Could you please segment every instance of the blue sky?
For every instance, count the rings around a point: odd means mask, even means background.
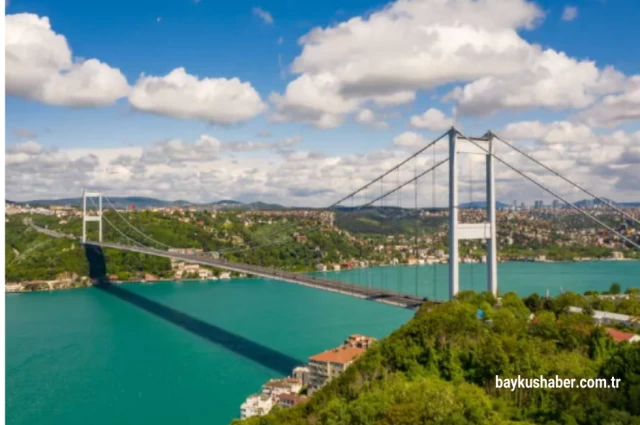
[[[360,102],[346,113],[337,114],[341,124],[321,127],[316,120],[299,119],[300,108],[297,100],[278,104],[269,96],[273,93],[283,95],[290,84],[303,74],[313,75],[320,56],[310,51],[304,58],[312,59],[294,74],[290,65],[302,57],[307,43],[298,40],[314,28],[329,28],[358,15],[365,20],[388,3],[362,0],[310,2],[286,1],[243,1],[223,2],[210,0],[130,1],[91,2],[71,0],[59,2],[20,0],[11,0],[4,12],[8,15],[27,13],[48,18],[53,32],[65,37],[75,62],[95,58],[122,73],[131,87],[141,75],[163,77],[176,68],[184,67],[187,73],[198,78],[237,78],[253,87],[266,107],[264,111],[230,125],[144,112],[122,97],[107,106],[66,106],[52,103],[32,94],[8,95],[6,102],[6,137],[8,150],[30,139],[46,150],[108,149],[129,147],[150,148],[172,139],[194,142],[204,133],[223,141],[276,141],[295,136],[302,137],[296,150],[319,152],[331,156],[362,154],[402,147],[393,140],[404,132],[414,132],[428,139],[443,131],[427,127],[415,128],[409,125],[410,117],[424,113],[429,108],[436,108],[449,117],[457,101],[441,99],[450,91],[481,78],[483,74],[461,81],[456,78],[435,86],[411,88],[415,93],[415,100],[387,107],[374,107],[370,100]],[[518,5],[534,5],[543,15],[530,30],[514,24],[523,42],[561,52],[574,61],[594,61],[599,72],[610,66],[629,80],[640,71],[640,55],[636,55],[640,4],[632,0],[587,0],[567,2],[547,1],[528,2],[517,0]],[[629,84],[620,82],[617,88],[598,92],[588,104],[558,105],[558,100],[527,103],[527,107],[496,106],[487,117],[476,113],[459,113],[455,123],[470,132],[483,133],[487,128],[502,129],[511,123],[538,121],[546,124],[567,120],[573,122],[577,114],[596,106],[607,95],[625,95]],[[594,134],[607,134],[617,130],[632,134],[640,129],[637,119],[626,119],[611,125],[589,125]],[[380,126],[354,122],[358,110],[372,109]],[[571,20],[563,19],[566,7],[573,7],[577,12]],[[272,23],[257,15],[256,8],[269,13]],[[372,50],[355,46],[354,56],[366,54]],[[274,112],[282,112],[285,118],[275,121]],[[271,137],[260,137],[258,132],[270,132]],[[328,66],[324,71],[337,74],[337,70]],[[322,42],[330,43],[328,35]]]

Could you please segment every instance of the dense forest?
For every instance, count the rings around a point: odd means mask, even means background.
[[[566,314],[566,307],[581,295],[566,294],[555,299],[539,301],[523,300],[513,293],[504,294],[499,308],[492,295],[463,292],[453,301],[438,305],[423,305],[412,320],[370,349],[343,374],[315,394],[308,403],[289,409],[274,409],[269,415],[236,422],[248,425],[331,425],[346,424],[411,425],[418,424],[459,425],[543,424],[554,425],[640,425],[640,344],[615,343],[601,327],[596,327],[588,314]],[[620,389],[496,389],[495,377],[514,378],[518,376],[526,377],[597,378],[620,378]],[[526,304],[535,304],[535,320],[531,320],[532,312]]]

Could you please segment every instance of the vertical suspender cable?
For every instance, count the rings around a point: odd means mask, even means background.
[[[418,202],[418,190],[417,167],[417,157],[414,162],[414,176],[416,179],[414,182],[414,204],[415,224],[414,247],[414,257],[415,265],[414,263],[415,275],[415,295],[418,296],[418,227],[419,223]]]
[[[403,214],[402,208],[401,195],[401,190],[398,190],[397,193],[398,209],[397,224],[399,224],[400,229],[402,229],[402,224],[399,219],[401,218],[400,214]],[[397,291],[399,295],[402,287],[403,273],[402,266],[398,266],[398,272],[400,277],[397,283],[398,289]],[[396,187],[400,187],[400,178],[399,174],[400,172],[398,167],[396,170]],[[399,233],[402,235],[404,233]]]
[[[381,286],[383,290],[386,290],[386,273],[388,269],[384,263],[380,273],[382,273],[381,280]],[[384,206],[384,198],[382,198],[384,191],[384,177],[380,181],[381,185],[380,186],[380,195],[381,199],[380,199],[382,211],[383,215],[386,214]],[[383,256],[383,262],[386,258],[387,250],[386,240],[383,246],[384,251]]]
[[[432,185],[431,208],[431,212],[434,213],[435,211],[435,206],[436,190],[435,186],[436,180],[436,175],[437,169],[434,169],[432,175]],[[433,288],[434,299],[437,299],[437,270],[436,263],[433,264]],[[435,248],[435,238],[436,233],[432,231],[432,248]],[[433,160],[433,166],[435,166],[436,160],[436,153],[434,148],[432,152]],[[433,230],[437,230],[436,226]],[[434,250],[434,258],[435,256],[435,249]]]
[[[472,158],[473,157],[469,156],[469,201],[471,209],[475,209],[473,202],[473,163]],[[475,264],[472,262],[469,268],[470,272],[470,277],[471,289],[475,291],[474,278]],[[470,251],[473,255],[475,245],[474,245],[473,240],[470,244],[471,246]],[[470,261],[475,261],[472,257]],[[470,155],[472,154],[467,154]]]

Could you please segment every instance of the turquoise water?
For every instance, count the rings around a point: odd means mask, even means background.
[[[599,262],[560,263],[508,262],[498,264],[499,286],[500,293],[514,291],[523,296],[536,292],[542,295],[546,294],[547,288],[552,296],[564,291],[571,291],[581,293],[587,290],[597,290],[602,291],[608,289],[613,282],[619,282],[624,290],[630,286],[640,287],[640,261],[597,261]],[[356,269],[337,272],[316,273],[317,275],[379,288],[443,300],[448,298],[448,265],[420,265],[414,266],[380,267],[365,269]],[[486,291],[487,269],[485,264],[461,264],[459,271],[460,290]]]
[[[239,415],[239,406],[247,395],[260,389],[261,384],[270,378],[281,376],[311,355],[337,345],[352,332],[382,337],[406,322],[413,315],[410,311],[304,287],[261,279],[239,279],[230,281],[141,284],[122,285],[108,292],[95,288],[54,292],[6,295],[6,418],[8,424],[92,424],[225,424]],[[503,263],[499,270],[502,290],[517,290],[522,294],[549,289],[555,294],[561,286],[566,290],[606,289],[614,280],[625,286],[640,285],[640,262],[554,263]],[[414,292],[417,272],[419,293],[430,296],[446,297],[446,266],[419,266],[415,267],[394,267],[328,273],[336,278],[394,288],[398,281],[408,292]],[[462,265],[461,277],[462,286],[481,288],[484,272],[483,265]],[[438,287],[434,290],[433,269],[438,277]]]

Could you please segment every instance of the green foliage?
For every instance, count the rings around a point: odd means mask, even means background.
[[[619,283],[615,282],[613,283],[612,283],[608,292],[610,294],[616,295],[621,293],[621,287]]]
[[[122,233],[116,231],[105,221],[103,240],[113,242],[129,244],[134,240],[156,248],[172,247],[201,249],[206,252],[219,251],[227,260],[298,271],[312,271],[317,263],[339,263],[353,258],[362,259],[371,257],[371,249],[343,231],[321,229],[314,223],[303,217],[276,218],[245,226],[243,216],[232,210],[212,214],[206,211],[167,214],[145,210],[122,213],[123,217],[111,211],[105,212],[106,220],[116,225]],[[7,269],[7,280],[20,281],[39,279],[54,279],[59,272],[71,272],[83,276],[88,272],[82,245],[73,241],[55,239],[37,232],[23,222],[27,217],[38,225],[67,234],[80,235],[82,231],[82,219],[75,217],[62,221],[54,216],[37,215],[31,216],[13,215],[6,224],[7,233],[5,241]],[[162,277],[171,277],[173,273],[168,259],[129,252],[106,249],[107,273],[117,275],[120,280],[138,279],[146,272]],[[88,229],[88,240],[98,240],[97,225],[90,223]],[[135,226],[151,238],[146,239],[130,227]],[[164,245],[156,244],[152,239]]]
[[[602,328],[594,326],[589,315],[565,313],[568,302],[580,301],[575,294],[567,294],[549,301],[532,298],[523,301],[514,294],[505,294],[497,306],[486,295],[464,291],[454,301],[435,306],[423,306],[412,320],[370,349],[344,373],[315,394],[309,403],[242,422],[250,425],[263,424],[299,425],[306,424],[457,424],[504,424],[593,425],[610,424],[639,425],[640,419],[640,344],[616,344]],[[495,383],[496,374],[502,378],[546,376],[578,379],[616,376],[624,383],[620,390],[600,389],[557,389],[539,388],[497,389]],[[476,314],[479,305],[487,309],[487,320],[478,320]],[[529,304],[537,310],[535,321],[529,321]]]

